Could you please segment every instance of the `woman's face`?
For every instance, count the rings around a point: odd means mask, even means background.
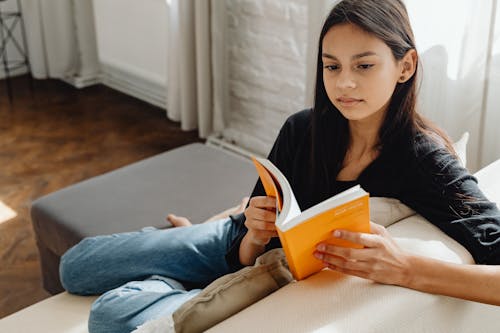
[[[401,67],[394,57],[389,47],[380,39],[366,32],[357,26],[349,23],[334,26],[327,32],[322,42],[323,81],[328,97],[335,107],[350,121],[369,120],[382,117],[388,106],[396,85],[402,74]]]

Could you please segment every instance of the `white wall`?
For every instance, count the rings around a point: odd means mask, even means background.
[[[99,61],[101,65],[102,76],[103,82],[117,89],[165,108],[167,75],[167,44],[168,8],[165,0],[93,0]]]
[[[227,42],[229,83],[229,105],[227,127],[223,132],[224,137],[237,145],[261,154],[267,153],[284,119],[288,115],[312,104],[306,98],[307,48],[316,47],[316,40],[308,46],[308,31],[313,25],[314,14],[319,22],[323,21],[325,13],[321,14],[321,7],[325,12],[332,7],[333,0],[316,1],[323,3],[323,7],[319,6],[319,15],[312,7],[318,3],[301,0],[226,0],[228,20],[228,38]],[[471,132],[468,147],[468,166],[472,172],[500,157],[500,135],[497,135],[500,116],[500,7],[496,7],[497,19],[494,52],[488,77],[487,71],[487,60],[488,33],[490,26],[489,14],[493,0],[485,1],[478,4],[471,0],[449,1],[428,12],[429,6],[433,6],[431,0],[423,4],[421,0],[405,0],[413,21],[418,47],[424,62],[424,81],[421,88],[421,111],[446,130],[453,140],[457,140],[465,130]],[[484,107],[483,103],[485,76],[489,78],[489,93]],[[453,9],[454,17],[443,24],[443,13],[450,13],[450,2],[454,3]],[[463,38],[446,38],[460,33]],[[483,129],[481,118],[486,115]],[[478,21],[477,17],[485,17]]]
[[[266,155],[276,137],[277,133],[287,116],[304,108],[306,73],[306,57],[308,4],[306,0],[226,0],[228,20],[227,33],[229,104],[229,117],[224,135],[229,140],[252,151]]]

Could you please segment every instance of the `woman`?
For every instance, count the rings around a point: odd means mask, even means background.
[[[475,179],[460,165],[446,136],[418,115],[415,110],[418,56],[405,7],[400,0],[344,0],[334,7],[324,25],[320,36],[314,109],[292,115],[283,126],[269,156],[289,180],[301,209],[305,209],[358,183],[373,196],[394,197],[415,210],[468,249],[478,264],[500,264],[500,213],[495,205],[487,200],[479,190]],[[254,263],[257,256],[272,248],[280,247],[275,228],[274,199],[265,196],[260,181],[253,192],[248,206],[243,214],[209,223],[167,230],[153,230],[85,239],[65,254],[61,262],[61,281],[68,291],[80,294],[103,294],[93,305],[89,321],[89,332],[126,332],[148,320],[170,313],[199,292],[200,288],[222,275]],[[354,240],[365,245],[365,249],[353,250],[318,244],[316,256],[332,269],[382,282],[500,305],[500,267],[480,265],[453,265],[408,254],[399,249],[382,227],[372,224],[372,234],[356,234],[338,229],[333,236]],[[460,279],[476,284],[476,288],[459,288]],[[437,271],[455,274],[438,276]]]
[[[478,188],[476,181],[458,162],[449,140],[442,132],[420,116],[415,109],[418,59],[413,36],[405,8],[401,1],[346,1],[338,4],[327,18],[320,37],[314,110],[292,116],[284,126],[269,158],[282,170],[290,181],[302,210],[355,184],[361,184],[371,195],[397,198],[418,212],[468,249],[478,264],[500,264],[500,213],[495,205],[487,200]],[[358,250],[319,244],[315,256],[331,269],[388,284],[394,284],[419,290],[500,305],[500,267],[483,265],[456,265],[409,254],[401,250],[382,227],[372,223],[372,235],[337,230],[334,236],[364,244],[365,249]],[[263,251],[276,246],[274,222],[274,214],[267,210],[274,207],[274,199],[260,196],[264,191],[259,187],[252,195],[249,208],[245,212],[248,231],[242,239],[238,254],[241,264],[251,264]],[[236,256],[233,248],[233,264],[237,264]]]

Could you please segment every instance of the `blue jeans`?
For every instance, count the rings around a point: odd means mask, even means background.
[[[219,277],[231,272],[224,257],[238,232],[229,218],[217,221],[185,227],[162,230],[147,228],[141,231],[86,238],[66,252],[61,259],[60,268],[61,283],[68,292],[83,295],[103,294],[95,302],[92,307],[89,320],[89,332],[129,332],[146,321],[172,313],[185,302],[199,293],[200,289]]]

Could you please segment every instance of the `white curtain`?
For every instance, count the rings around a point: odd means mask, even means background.
[[[500,85],[494,80],[495,74],[500,72],[497,50],[495,59],[492,44],[496,41],[492,36],[495,25],[495,17],[500,9],[496,4],[498,0],[485,0],[481,1],[471,0],[405,0],[414,32],[422,66],[423,79],[420,90],[419,107],[421,112],[448,132],[452,139],[457,140],[465,130],[470,133],[468,148],[468,166],[471,171],[475,171],[487,163],[500,158],[500,147],[496,126],[491,124],[490,119],[498,119],[498,103],[494,111],[494,101],[500,93]],[[325,17],[335,0],[323,0],[310,3],[309,24],[309,40],[308,75],[306,95],[312,106],[318,35]],[[496,39],[500,38],[499,22],[497,21],[497,32]]]
[[[22,8],[26,30],[27,40],[33,77],[41,79],[46,78],[57,78],[73,80],[78,78],[82,80],[96,80],[99,70],[92,5],[92,1],[86,0],[21,0]]]
[[[484,117],[486,110],[488,64],[491,59],[491,29],[494,25],[494,15],[492,18],[494,0],[449,0],[445,1],[417,0],[406,0],[421,59],[423,79],[420,94],[420,109],[422,113],[445,129],[453,139],[458,139],[464,131],[470,132],[468,151],[469,169],[475,171],[484,165],[484,158],[491,159],[495,156],[484,156],[485,149],[495,137],[484,136]]]
[[[491,45],[490,60],[487,64],[487,92],[486,107],[484,115],[482,119],[484,125],[483,130],[481,157],[481,165],[487,165],[500,157],[500,133],[498,127],[500,123],[500,1],[496,0],[494,4],[495,8],[494,14],[496,15],[495,19],[494,32],[490,35]]]
[[[188,130],[198,128],[200,137],[205,138],[212,133],[221,131],[224,127],[224,112],[227,108],[226,50],[225,46],[226,16],[225,2],[216,0],[199,1],[193,0],[171,0],[170,4],[169,27],[168,81],[167,86],[167,116],[174,121],[181,121],[181,129]]]

